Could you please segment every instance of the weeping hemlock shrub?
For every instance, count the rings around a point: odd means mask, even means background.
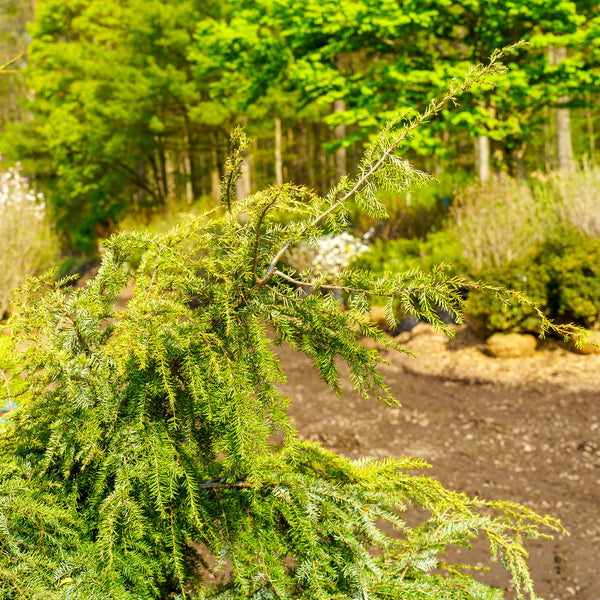
[[[13,361],[11,392],[20,406],[5,423],[0,439],[0,589],[1,599],[164,599],[168,598],[261,599],[496,599],[502,594],[479,583],[471,571],[445,561],[446,546],[463,546],[482,533],[489,540],[491,553],[510,571],[518,595],[534,597],[521,538],[544,535],[539,527],[559,528],[558,522],[510,502],[487,502],[443,489],[439,482],[413,472],[427,466],[417,459],[351,461],[297,438],[286,412],[288,400],[277,387],[286,378],[271,348],[285,342],[311,356],[322,378],[340,393],[336,357],[346,362],[357,391],[392,402],[378,369],[379,354],[359,343],[362,335],[394,347],[365,317],[371,296],[386,296],[389,319],[395,299],[406,312],[437,323],[436,306],[460,313],[462,282],[439,271],[427,275],[414,271],[391,277],[376,277],[365,271],[346,269],[333,279],[284,267],[281,258],[297,242],[340,232],[346,227],[347,199],[354,198],[370,216],[384,217],[375,190],[408,185],[416,173],[395,154],[408,134],[462,91],[500,71],[497,54],[488,66],[477,68],[414,121],[391,123],[367,150],[356,179],[343,179],[325,198],[290,184],[272,187],[236,203],[235,182],[247,140],[239,130],[233,134],[234,148],[223,185],[221,208],[160,235],[127,232],[108,239],[100,272],[83,288],[73,291],[48,277],[30,281],[23,289],[11,322],[13,350],[0,355]],[[401,513],[411,506],[425,510],[428,516],[419,526],[408,526]],[[136,293],[123,310],[115,308],[115,298],[133,277]],[[342,312],[330,292],[343,291],[350,309]],[[323,293],[307,295],[301,289],[308,282]],[[396,530],[393,537],[384,532],[386,522]],[[142,256],[133,273],[130,258]]]

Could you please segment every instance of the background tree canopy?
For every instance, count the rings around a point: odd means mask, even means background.
[[[421,108],[443,89],[449,79],[466,71],[468,65],[486,60],[494,49],[524,39],[531,43],[509,58],[508,73],[498,88],[479,91],[410,139],[411,156],[419,166],[438,172],[478,169],[483,180],[494,170],[507,170],[521,177],[556,166],[561,156],[588,154],[595,160],[597,132],[600,22],[597,2],[569,1],[429,0],[377,1],[255,0],[242,2],[70,0],[38,0],[28,35],[23,32],[29,14],[16,0],[8,6],[21,20],[4,54],[26,49],[25,86],[4,91],[4,107],[21,97],[20,112],[4,112],[3,149],[26,163],[48,189],[58,224],[68,246],[89,250],[95,238],[104,234],[124,212],[216,195],[227,149],[227,134],[236,122],[245,122],[254,140],[246,167],[245,192],[275,181],[292,180],[325,192],[337,175],[353,169],[362,146],[374,130],[393,115]],[[562,127],[556,111],[572,109],[568,140],[555,134]]]

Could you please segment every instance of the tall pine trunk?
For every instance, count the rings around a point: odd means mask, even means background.
[[[490,138],[482,135],[477,137],[474,142],[475,150],[476,164],[480,181],[483,183],[487,182],[491,177],[490,154]]]

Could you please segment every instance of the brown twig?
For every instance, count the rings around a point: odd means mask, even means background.
[[[271,202],[266,205],[261,213],[257,223],[255,237],[254,249],[253,264],[253,272],[255,280],[257,285],[261,285],[262,281],[257,275],[256,270],[258,259],[258,250],[260,235],[260,229],[267,213],[270,208],[279,200],[281,193],[281,188],[279,188],[275,197]]]
[[[250,488],[252,487],[250,483],[246,481],[230,482],[224,481],[219,479],[214,481],[213,480],[199,484],[198,488],[205,489],[216,489],[231,488],[235,489],[244,488]]]

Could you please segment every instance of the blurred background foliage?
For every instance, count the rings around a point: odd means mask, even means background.
[[[354,173],[363,145],[386,120],[399,113],[409,117],[443,91],[451,77],[463,75],[473,63],[484,61],[495,49],[524,39],[530,44],[507,57],[507,74],[495,85],[470,94],[408,140],[403,157],[436,179],[404,196],[387,192],[380,197],[391,217],[387,221],[369,220],[354,210],[349,228],[358,238],[366,235],[373,248],[357,257],[357,264],[378,270],[429,269],[441,262],[452,263],[451,272],[526,290],[554,317],[596,327],[600,294],[594,281],[597,240],[600,233],[600,171],[598,165],[600,65],[600,3],[596,0],[512,0],[299,0],[292,3],[276,0],[3,0],[0,4],[0,55],[9,72],[0,79],[0,149],[9,161],[20,161],[33,189],[45,193],[46,211],[60,241],[63,271],[76,269],[94,257],[105,238],[115,230],[143,227],[158,231],[216,204],[228,146],[228,132],[239,122],[253,138],[237,190],[240,198],[268,185],[291,181],[325,193],[345,172]],[[473,293],[471,307],[489,330],[535,330],[535,319]]]

